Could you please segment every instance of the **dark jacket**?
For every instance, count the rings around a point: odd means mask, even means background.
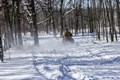
[[[67,39],[72,37],[72,33],[68,31],[64,31],[66,32],[63,32],[63,38],[66,39]]]

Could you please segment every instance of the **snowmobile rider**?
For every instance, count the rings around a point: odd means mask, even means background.
[[[74,43],[74,39],[71,37],[73,36],[72,33],[67,29],[69,28],[65,28],[65,31],[63,33],[63,43],[70,42],[70,43]]]

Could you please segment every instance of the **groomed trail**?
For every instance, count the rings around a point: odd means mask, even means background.
[[[6,52],[5,53],[5,59],[4,63],[0,63],[0,80],[119,80],[120,78],[120,52],[119,48],[120,46],[119,44],[120,42],[107,43],[104,41],[98,41],[93,38],[94,37],[85,36],[87,37],[80,36],[78,37],[74,37],[76,43],[73,45],[67,45],[65,46],[61,44],[61,39],[47,38],[49,37],[41,38],[40,41],[40,46],[38,47],[32,46],[33,42],[32,43],[32,38],[25,38],[26,41],[24,42],[25,46],[21,48],[12,48]],[[9,53],[11,58],[10,60],[9,58]]]

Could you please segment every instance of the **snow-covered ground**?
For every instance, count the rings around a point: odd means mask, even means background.
[[[50,36],[46,36],[44,35],[39,37],[40,46],[38,47],[33,46],[33,40],[29,35],[24,37],[24,47],[20,48],[12,48],[5,52],[4,53],[5,60],[4,63],[0,63],[0,80],[120,80],[120,40],[117,42],[111,42],[107,43],[107,42],[103,40],[101,41],[96,40],[94,37],[90,36],[82,36],[74,37],[75,41],[75,44],[73,45],[65,45],[67,46],[62,45],[61,40],[61,38],[56,39]]]

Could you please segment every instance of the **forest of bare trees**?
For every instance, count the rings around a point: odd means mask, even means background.
[[[43,32],[48,34],[51,32],[53,32],[53,36],[56,37],[58,37],[55,35],[59,34],[62,35],[62,33],[65,27],[67,27],[71,30],[75,37],[76,36],[80,33],[84,36],[86,33],[95,36],[97,40],[98,38],[99,40],[103,39],[106,39],[107,42],[117,41],[117,38],[120,33],[120,0],[0,0],[0,35],[2,38],[4,42],[4,46],[6,50],[7,49],[11,46],[22,46],[23,44],[23,39],[22,35],[26,35],[26,33],[30,32],[31,35],[34,39],[34,43],[35,45],[39,45],[39,39],[38,37],[39,33],[43,33]]]

